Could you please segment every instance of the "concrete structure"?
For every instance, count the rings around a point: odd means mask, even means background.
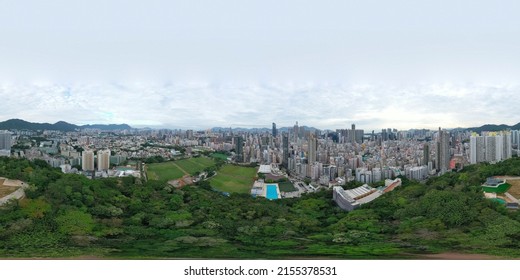
[[[244,160],[244,154],[243,156],[244,150],[244,141],[242,137],[243,136],[238,136],[234,137],[234,143],[236,156],[235,159],[238,162],[243,162]]]
[[[366,184],[357,188],[349,190],[345,190],[341,187],[337,186],[333,188],[333,199],[341,209],[348,211],[351,211],[357,208],[361,205],[369,202],[377,198],[383,194],[382,191],[371,187]]]
[[[0,156],[10,156],[12,144],[12,137],[10,132],[6,131],[0,131]]]
[[[260,165],[257,173],[260,173],[267,174],[271,173],[271,165]]]
[[[82,169],[85,171],[93,171],[95,170],[94,165],[94,152],[90,150],[88,150],[82,152]]]
[[[437,140],[436,145],[437,146],[436,153],[437,171],[443,173],[449,170],[449,164],[451,157],[450,149],[449,146],[450,136],[449,132],[445,130],[441,130],[441,128],[439,127]]]
[[[98,163],[97,170],[100,171],[105,171],[109,169],[110,167],[110,158],[111,154],[110,150],[99,150],[97,154],[97,159]]]

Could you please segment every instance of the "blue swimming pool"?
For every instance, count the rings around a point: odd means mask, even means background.
[[[266,198],[271,200],[278,199],[278,197],[277,186],[275,185],[269,184],[265,187],[267,187],[266,196]]]

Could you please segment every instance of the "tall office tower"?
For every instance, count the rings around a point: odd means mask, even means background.
[[[11,142],[12,137],[10,132],[6,131],[0,131],[0,150],[10,150],[12,146],[12,140]]]
[[[282,141],[283,149],[283,163],[284,167],[288,169],[289,150],[289,138],[287,134],[284,134],[283,137]]]
[[[273,121],[272,126],[272,133],[273,137],[276,137],[277,136],[277,132],[276,125]]]
[[[308,156],[308,161],[309,165],[311,165],[315,162],[316,162],[317,143],[317,140],[315,135],[313,134],[311,134],[309,138],[309,144],[308,149],[309,147]]]
[[[293,128],[293,138],[294,136],[293,141],[296,142],[297,142],[299,135],[299,130],[298,123],[297,121]]]
[[[98,171],[105,171],[109,169],[110,167],[110,157],[111,153],[110,150],[106,149],[108,150],[102,150],[98,151],[97,157],[98,161],[98,167],[97,165]]]
[[[242,137],[243,136],[235,136],[234,139],[235,146],[236,160],[238,162],[243,162],[244,159],[243,154],[244,148],[243,150],[244,141]]]
[[[82,154],[82,169],[85,171],[93,171],[95,170],[94,165],[94,152],[90,150],[86,151],[83,151]]]
[[[437,155],[436,153],[437,161],[437,170],[443,172],[447,171],[449,168],[449,163],[451,158],[449,146],[449,141],[450,137],[449,133],[445,130],[441,130],[440,126],[439,128],[439,132],[437,142]]]
[[[430,160],[430,152],[428,143],[425,143],[423,146],[423,160],[422,165],[428,165],[428,163]]]
[[[355,124],[352,124],[351,131],[349,132],[350,142],[354,144],[355,142],[356,144],[356,133]]]

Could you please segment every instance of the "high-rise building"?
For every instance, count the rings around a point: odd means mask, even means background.
[[[82,152],[82,169],[85,171],[93,171],[95,170],[94,165],[94,152],[90,150],[88,150]]]
[[[288,135],[284,134],[282,140],[283,158],[283,164],[285,168],[288,168],[289,150],[289,142]]]
[[[276,125],[273,121],[272,126],[272,133],[273,137],[276,137],[277,135],[277,130]]]
[[[316,163],[317,142],[316,136],[313,134],[311,134],[309,138],[308,153],[308,162],[311,166],[315,161]]]
[[[449,163],[451,159],[450,149],[449,145],[450,135],[446,130],[441,130],[440,126],[439,128],[437,143],[436,159],[437,161],[437,170],[441,172],[445,172],[450,168]]]
[[[10,150],[12,146],[12,137],[10,132],[6,131],[0,131],[0,150]]]
[[[244,153],[243,145],[244,147],[244,141],[242,137],[243,136],[235,136],[234,139],[235,149],[236,157],[236,161],[239,162],[243,162],[244,160],[243,151]]]
[[[422,164],[424,165],[428,165],[428,163],[430,160],[430,152],[428,143],[425,143],[423,146],[423,160]]]
[[[110,167],[110,157],[111,153],[110,150],[99,150],[97,154],[98,165],[97,167],[98,171],[105,171],[109,169]]]
[[[503,160],[508,159],[512,157],[512,137],[511,133],[507,132],[503,132],[499,133],[491,133],[486,136],[482,136],[474,135],[470,137],[470,163],[473,164],[483,162],[497,162]]]
[[[512,130],[511,133],[511,139],[512,145],[516,148],[518,148],[520,144],[520,131],[516,130]]]
[[[297,121],[293,128],[293,141],[296,142],[298,141],[299,133],[299,128],[298,123]]]

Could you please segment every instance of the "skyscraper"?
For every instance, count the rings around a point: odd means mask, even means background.
[[[430,160],[430,152],[428,143],[425,143],[423,147],[423,160],[422,164],[424,165],[428,165],[428,163]]]
[[[82,169],[85,171],[93,171],[95,170],[94,165],[94,152],[90,150],[88,150],[82,152]]]
[[[440,126],[439,129],[437,141],[437,152],[436,156],[437,164],[437,170],[441,172],[446,172],[449,168],[449,163],[451,159],[450,149],[449,147],[450,133],[445,130],[441,130]]]
[[[98,163],[98,167],[97,165],[98,171],[104,171],[109,169],[110,167],[110,157],[111,153],[110,150],[100,150],[102,151],[98,151],[97,155]]]
[[[293,128],[293,141],[296,142],[298,141],[299,134],[299,130],[298,123],[297,121]]]
[[[236,161],[239,162],[243,162],[244,159],[243,154],[243,148],[244,142],[242,136],[235,136],[234,139],[235,149],[236,157]]]
[[[277,136],[277,132],[276,125],[273,121],[272,126],[272,133],[273,137],[276,137]]]
[[[283,134],[282,144],[283,154],[283,166],[288,169],[289,150],[289,141],[288,136],[287,134]]]
[[[313,134],[311,134],[309,138],[309,142],[308,149],[309,147],[308,154],[308,161],[309,165],[312,165],[315,161],[316,163],[317,142],[316,136]]]

